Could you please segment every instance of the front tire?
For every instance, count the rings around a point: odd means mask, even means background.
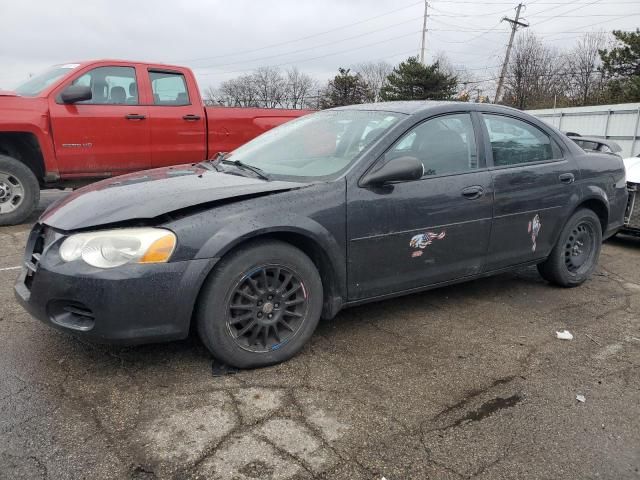
[[[4,155],[0,155],[0,225],[14,225],[25,221],[37,206],[40,198],[40,191],[38,181],[32,170],[23,163],[11,157]]]
[[[554,284],[564,287],[575,287],[585,282],[591,275],[597,266],[602,244],[602,229],[599,217],[590,209],[580,209],[573,214],[564,227],[555,246],[545,262],[538,264],[538,271],[544,279]]]
[[[196,317],[199,335],[205,345],[215,357],[226,364],[240,368],[262,367],[282,362],[294,356],[310,338],[318,323],[321,313],[323,301],[323,289],[321,279],[313,262],[300,250],[283,242],[269,240],[250,243],[224,257],[206,283],[200,296]]]

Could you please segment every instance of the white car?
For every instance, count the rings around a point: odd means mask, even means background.
[[[625,222],[622,232],[640,235],[640,195],[637,193],[640,192],[640,155],[638,156],[624,159],[627,183],[629,191],[629,197],[627,209],[625,215]]]

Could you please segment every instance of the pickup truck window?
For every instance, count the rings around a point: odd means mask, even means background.
[[[189,97],[185,79],[183,74],[175,72],[170,72],[150,71],[149,75],[152,87],[154,101],[154,105],[179,106],[190,105]]]
[[[315,113],[287,123],[265,133],[233,151],[228,158],[232,161],[238,160],[261,169],[270,176],[293,180],[302,179],[328,179],[336,177],[353,163],[362,150],[379,138],[405,115],[399,113],[379,111],[345,110],[336,110]]]
[[[507,166],[562,158],[562,152],[555,142],[543,131],[532,125],[514,118],[498,115],[482,114],[483,118],[488,131],[493,155],[494,166]]]
[[[14,89],[15,92],[21,96],[32,97],[37,95],[50,85],[67,74],[72,70],[78,66],[78,64],[67,64],[63,65],[57,65],[42,73],[24,82]]]
[[[74,80],[71,84],[90,86],[92,91],[92,99],[77,103],[86,104],[103,105],[107,104],[118,105],[123,105],[125,104],[134,105],[138,104],[138,92],[135,68],[131,67],[117,67],[101,67],[95,68]]]

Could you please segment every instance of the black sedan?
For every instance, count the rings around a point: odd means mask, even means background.
[[[14,289],[25,309],[50,326],[99,341],[137,343],[185,338],[193,325],[215,358],[240,368],[275,364],[294,356],[311,336],[320,318],[333,318],[342,308],[481,277],[526,265],[537,265],[541,275],[551,283],[570,288],[587,280],[596,266],[603,238],[613,235],[623,224],[627,195],[624,166],[607,154],[587,154],[563,134],[524,112],[498,106],[445,102],[401,102],[345,107],[311,114],[274,129],[234,151],[203,163],[157,169],[111,179],[80,189],[51,207],[34,227],[26,247],[25,266]]]

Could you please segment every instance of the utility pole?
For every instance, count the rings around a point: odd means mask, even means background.
[[[509,43],[507,47],[506,53],[500,77],[495,96],[494,103],[497,103],[500,97],[501,92],[508,65],[509,60],[513,42],[518,27],[523,27],[525,28],[529,26],[528,24],[523,22],[519,21],[521,9],[523,5],[521,2],[517,7],[515,19],[510,19],[506,17],[503,18],[502,21],[506,21],[511,24],[511,33]]]
[[[429,1],[425,0],[424,11],[423,27],[422,32],[422,39],[421,48],[420,61],[424,66],[425,62],[425,57],[426,35],[427,12],[428,8],[428,2]]]

